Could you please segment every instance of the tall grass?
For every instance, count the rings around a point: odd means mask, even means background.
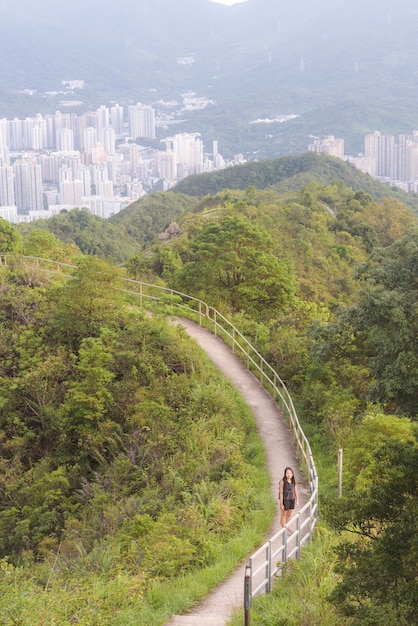
[[[0,625],[5,626],[69,626],[75,624],[86,626],[162,626],[173,613],[185,613],[226,577],[262,539],[274,513],[274,505],[268,493],[260,494],[259,509],[252,512],[247,522],[232,539],[216,547],[212,565],[186,574],[174,580],[153,583],[147,591],[140,575],[129,575],[114,568],[113,555],[118,546],[112,546],[95,556],[95,572],[83,572],[79,568],[72,573],[58,566],[56,572],[51,570],[56,562],[39,564],[31,567],[13,567],[4,560],[0,565]]]
[[[350,626],[353,622],[348,619],[342,618],[328,602],[327,597],[333,588],[336,581],[333,566],[335,559],[334,548],[338,540],[335,535],[328,530],[323,525],[317,524],[314,541],[303,549],[301,559],[297,561],[289,561],[285,566],[282,576],[278,578],[273,587],[271,594],[262,596],[253,601],[253,605],[250,611],[251,626],[337,626]],[[243,609],[236,612],[232,619],[228,622],[228,626],[241,626],[244,622]]]

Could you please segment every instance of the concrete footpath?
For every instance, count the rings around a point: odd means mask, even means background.
[[[308,499],[308,489],[303,483],[298,467],[296,451],[291,433],[279,409],[256,378],[249,372],[241,361],[221,340],[205,329],[182,317],[178,322],[207,354],[214,364],[235,386],[251,409],[257,424],[259,433],[264,443],[268,467],[271,478],[271,491],[277,502],[279,482],[287,465],[294,469],[299,488],[300,509]],[[245,561],[221,584],[215,589],[197,606],[186,615],[173,617],[165,626],[225,626],[234,610],[243,606],[243,600]],[[266,542],[280,528],[279,517],[280,511],[277,506],[276,516],[265,538]]]

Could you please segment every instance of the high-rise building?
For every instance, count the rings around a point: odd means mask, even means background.
[[[103,136],[104,130],[109,128],[110,122],[110,113],[109,109],[105,105],[101,105],[96,111],[97,117],[97,128],[98,140],[104,144],[104,140]]]
[[[15,178],[15,195],[17,208],[22,211],[31,210],[38,211],[43,209],[43,195],[41,169],[40,164],[18,160],[12,165]]]
[[[73,174],[71,168],[66,165],[62,165],[59,169],[59,185],[61,185],[64,181],[71,182],[73,179]]]
[[[130,106],[128,110],[129,114],[129,126],[131,139],[135,139],[142,137],[153,139],[155,138],[155,110],[150,106],[139,103],[134,106]]]
[[[393,135],[380,135],[378,143],[377,172],[377,176],[388,178],[394,178],[394,174],[395,166],[394,161],[395,153],[394,149],[395,143],[395,139]]]
[[[0,152],[2,151],[4,147],[6,147],[10,148],[10,139],[9,122],[6,118],[2,118],[1,120],[0,118]]]
[[[103,129],[102,137],[102,141],[105,152],[109,154],[115,154],[116,148],[116,141],[115,132],[113,128],[107,127]]]
[[[203,150],[203,144],[198,133],[180,133],[171,138],[171,150],[178,156],[179,172],[178,177],[181,178],[190,174],[199,173],[203,172],[203,163],[204,159]]]
[[[93,150],[93,146],[98,142],[97,132],[96,128],[91,126],[87,126],[83,131],[83,145],[85,153],[91,154]]]
[[[111,107],[111,125],[114,131],[116,136],[119,136],[123,134],[124,114],[124,108],[118,104],[114,105],[116,106]]]
[[[170,180],[172,181],[177,179],[177,173],[178,155],[171,151],[167,151],[165,152],[160,152],[157,156],[157,174],[161,179],[166,180]]]
[[[22,120],[15,118],[10,121],[9,127],[10,133],[9,138],[10,136],[10,147],[9,145],[11,151],[17,151],[23,149],[22,121]]]
[[[87,167],[81,167],[79,171],[79,177],[82,183],[83,191],[83,192],[82,196],[87,197],[91,196],[91,176],[90,169]]]
[[[57,149],[61,151],[66,152],[74,151],[74,134],[72,130],[68,128],[62,128],[57,131]]]
[[[51,115],[45,115],[45,128],[46,136],[44,146],[45,148],[50,149],[56,148],[55,124],[55,116]]]
[[[66,204],[71,205],[74,207],[82,207],[83,186],[81,180],[69,181],[64,180],[60,185],[60,204]]]
[[[18,223],[18,219],[17,208],[14,204],[14,206],[0,206],[0,217],[5,220],[11,223]]]
[[[324,139],[316,139],[308,146],[308,150],[313,152],[322,153],[326,153],[332,156],[338,157],[343,160],[344,158],[344,140],[340,138],[336,138],[332,135],[330,135]]]
[[[91,155],[92,153],[92,164],[98,164],[105,163],[106,161],[106,152],[105,152],[103,144],[101,142],[97,142],[97,143],[93,145]]]
[[[6,207],[7,206],[14,206],[15,204],[14,176],[13,169],[10,165],[0,167],[0,206]]]

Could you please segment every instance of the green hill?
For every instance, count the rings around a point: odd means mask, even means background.
[[[241,191],[254,189],[269,191],[278,205],[296,198],[298,202],[304,203],[302,190],[311,185],[340,187],[342,194],[344,188],[353,192],[364,192],[377,202],[381,202],[385,197],[405,204],[414,214],[418,215],[418,194],[408,194],[397,188],[387,186],[364,174],[350,164],[324,154],[306,153],[307,154],[243,164],[212,173],[192,176],[182,180],[172,191],[152,193],[135,202],[107,220],[91,215],[85,210],[78,209],[63,213],[50,219],[19,225],[18,229],[27,239],[30,234],[39,229],[51,233],[62,243],[75,245],[83,254],[96,255],[116,263],[122,263],[150,248],[158,238],[172,222],[183,223],[188,214],[198,213],[221,202],[216,195],[226,190]],[[32,241],[27,253],[36,254]],[[333,209],[338,210],[338,202],[334,202]],[[263,221],[263,212],[259,211],[259,219]]]
[[[351,164],[325,154],[309,153],[305,154],[247,163],[212,173],[189,176],[178,184],[172,191],[201,197],[207,194],[215,194],[224,189],[239,189],[243,190],[250,186],[254,186],[260,189],[273,188],[281,192],[294,191],[312,181],[325,185],[340,181],[355,191],[362,190],[368,193],[377,201],[385,197],[396,198],[408,206],[418,215],[418,195],[407,193],[400,189],[383,184],[368,175],[363,173]]]
[[[296,621],[313,623],[348,624],[360,605],[350,596],[353,586],[367,596],[368,623],[380,624],[382,602],[390,623],[414,623],[416,584],[416,451],[412,422],[417,419],[417,339],[416,335],[418,234],[416,216],[391,190],[336,159],[311,154],[226,170],[214,193],[207,191],[211,176],[195,177],[201,187],[193,196],[176,191],[149,195],[105,223],[79,210],[60,216],[51,233],[46,222],[22,232],[0,219],[0,254],[29,251],[77,264],[76,280],[56,281],[20,260],[0,268],[0,465],[0,612],[0,621],[19,623],[40,612],[40,622],[64,623],[68,616],[88,621],[93,609],[98,623],[165,623],[168,601],[184,607],[190,599],[190,577],[200,585],[200,595],[219,580],[205,578],[224,556],[244,550],[241,530],[250,546],[254,524],[258,533],[269,509],[260,493],[268,488],[262,469],[263,460],[246,408],[179,330],[167,323],[161,308],[155,318],[141,313],[117,288],[120,273],[203,298],[229,318],[275,368],[291,392],[320,464],[321,516],[313,578],[306,575],[306,564],[288,570],[311,601],[291,607]],[[345,498],[336,502],[335,452],[343,445],[345,464]],[[265,624],[290,606],[282,591],[277,608],[264,598]],[[173,219],[179,223],[174,236],[162,239],[157,236]],[[394,474],[409,477],[402,485],[388,498]],[[93,242],[84,257],[74,242],[82,232],[81,243]],[[354,530],[359,543],[344,545],[346,529]],[[334,565],[339,544],[342,557],[335,577]],[[124,256],[126,263],[117,269],[113,265]],[[326,599],[334,592],[334,608]]]

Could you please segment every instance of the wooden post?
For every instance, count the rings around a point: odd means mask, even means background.
[[[343,458],[343,449],[341,446],[338,451],[338,494],[341,499],[342,496],[342,478]]]

